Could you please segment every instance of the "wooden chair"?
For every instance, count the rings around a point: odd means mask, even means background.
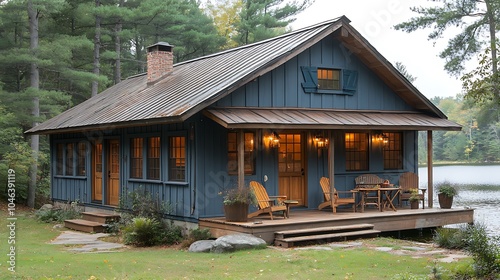
[[[384,179],[383,179],[378,176],[374,174],[364,174],[355,178],[356,188],[375,188],[383,183],[384,183]],[[380,210],[380,206],[378,202],[379,201],[378,192],[370,192],[365,191],[361,192],[361,196],[363,196],[361,200],[365,205],[362,205],[362,211],[366,205],[374,205]]]
[[[283,202],[288,197],[284,196],[269,196],[265,188],[259,182],[255,181],[251,181],[249,185],[255,194],[258,204],[258,210],[249,214],[247,218],[252,218],[257,216],[261,214],[268,213],[273,221],[273,212],[282,211],[285,219],[286,217],[286,211],[287,209]]]
[[[401,175],[399,179],[399,185],[401,189],[400,191],[399,198],[399,203],[400,207],[401,207],[404,200],[408,201],[412,194],[411,191],[413,189],[419,189],[417,190],[422,193],[418,193],[419,198],[419,200],[422,200],[422,206],[423,210],[425,208],[424,203],[424,201],[426,189],[419,188],[419,182],[418,175],[412,172],[406,172]]]
[[[331,192],[329,178],[323,177],[320,180],[320,185],[323,191],[325,201],[318,206],[318,209],[321,210],[326,207],[330,206],[333,210],[333,213],[336,213],[336,207],[340,205],[344,205],[353,204],[353,211],[356,212],[355,192],[349,191],[337,191],[333,186],[333,201],[331,198]],[[339,197],[339,193],[349,193],[351,196],[343,197]]]

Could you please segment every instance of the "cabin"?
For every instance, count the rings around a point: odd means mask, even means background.
[[[173,64],[174,46],[161,42],[148,47],[148,72],[130,77],[80,104],[29,130],[28,134],[50,134],[51,158],[51,196],[54,201],[78,201],[89,208],[113,210],[129,193],[142,188],[172,206],[171,219],[196,224],[202,219],[224,216],[221,191],[242,182],[257,181],[262,183],[270,195],[284,195],[298,202],[294,209],[316,209],[324,199],[319,183],[321,176],[329,177],[338,191],[352,190],[355,186],[355,178],[362,174],[375,174],[395,184],[403,172],[418,172],[417,131],[427,131],[431,143],[434,130],[460,130],[461,126],[451,121],[350,25],[350,21],[344,16],[273,38],[183,62]],[[432,180],[427,194],[432,198]],[[432,199],[427,202],[432,209]],[[432,145],[428,147],[432,156]]]

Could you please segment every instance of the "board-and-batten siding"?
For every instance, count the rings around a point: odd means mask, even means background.
[[[217,102],[215,106],[222,107],[268,107],[281,108],[285,107],[300,108],[315,108],[328,109],[409,111],[413,109],[408,105],[375,74],[364,65],[358,58],[343,47],[340,42],[330,36],[275,69],[238,89],[230,95]],[[301,84],[305,81],[300,66],[311,66],[354,70],[358,71],[358,87],[354,95],[315,93],[304,93]]]

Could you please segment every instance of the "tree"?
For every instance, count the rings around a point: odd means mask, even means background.
[[[405,65],[404,65],[400,62],[396,62],[395,64],[395,68],[411,83],[413,83],[417,78],[411,75],[408,71]]]
[[[311,5],[315,0],[304,0],[289,2],[282,0],[241,0],[243,3],[241,11],[239,14],[240,18],[240,22],[237,26],[238,36],[238,45],[244,45],[270,38],[286,32],[286,27],[296,19],[293,17]]]
[[[500,99],[500,92],[497,83],[498,72],[497,65],[498,64],[496,39],[497,25],[496,19],[498,19],[500,14],[500,1],[496,0],[443,0],[438,2],[435,6],[426,8],[422,7],[412,7],[411,10],[420,14],[421,16],[411,18],[410,20],[396,25],[396,29],[408,32],[412,32],[418,29],[433,28],[433,31],[427,36],[431,40],[436,40],[442,37],[444,32],[451,27],[459,27],[463,29],[454,37],[449,40],[446,48],[440,53],[440,57],[446,60],[445,68],[451,75],[460,75],[465,69],[464,63],[484,51],[485,48],[489,48],[491,63],[492,88],[495,98]],[[483,39],[488,37],[488,41]]]

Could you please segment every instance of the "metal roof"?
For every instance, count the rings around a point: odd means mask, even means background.
[[[181,122],[227,95],[246,83],[276,68],[337,30],[348,31],[347,35],[343,31],[339,37],[347,36],[350,45],[360,41],[359,35],[349,24],[347,17],[341,17],[270,39],[180,63],[175,64],[172,72],[149,86],[145,74],[134,76],[123,81],[51,119],[42,123],[26,132],[44,134],[99,129],[108,129],[131,126],[164,123]],[[363,45],[372,60],[381,60],[384,67],[376,67],[372,69],[381,76],[397,75],[394,91],[399,94],[401,86],[411,93],[401,96],[411,105],[418,109],[443,118],[447,117],[429,101],[398,73],[375,49],[363,41]]]
[[[415,112],[404,112],[356,111],[321,109],[299,108],[232,108],[219,108],[209,109],[205,111],[206,115],[226,128],[235,129],[239,128],[302,129],[350,129],[355,130],[375,128],[389,130],[461,130],[461,126],[451,121],[437,117],[433,117],[426,114]]]

